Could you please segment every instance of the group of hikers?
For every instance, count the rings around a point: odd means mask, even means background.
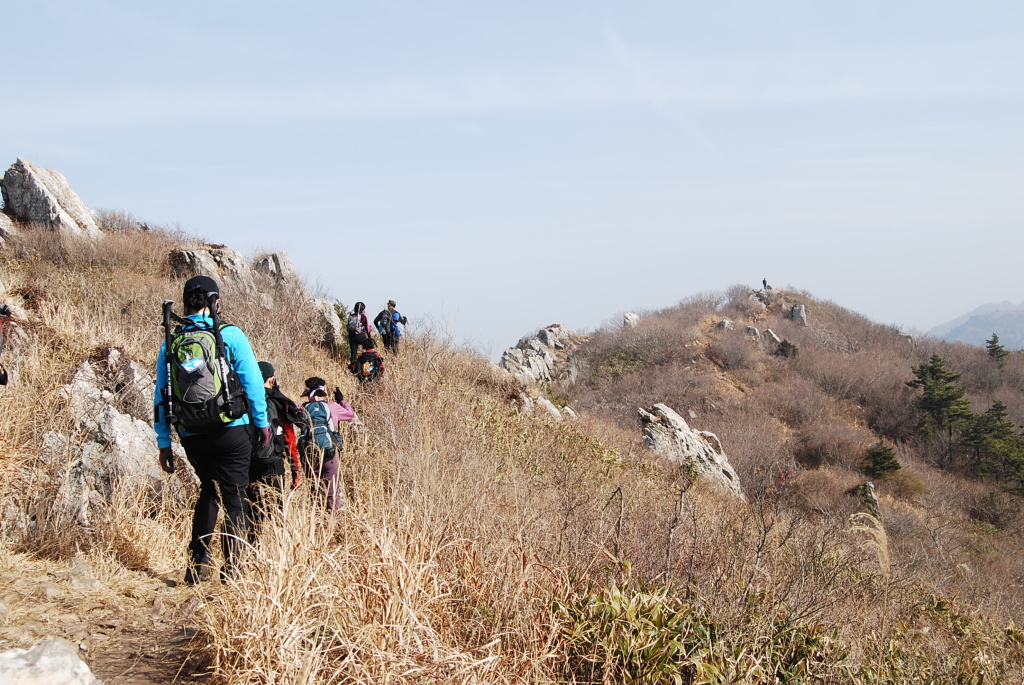
[[[316,376],[305,379],[300,406],[280,390],[272,363],[258,360],[243,330],[219,320],[221,301],[217,284],[210,276],[194,276],[183,285],[183,317],[173,314],[173,300],[163,302],[164,341],[157,359],[154,422],[161,469],[170,474],[175,471],[171,434],[176,429],[183,449],[201,484],[194,511],[185,581],[190,584],[213,579],[215,572],[210,549],[221,506],[225,515],[221,533],[224,561],[221,579],[236,573],[243,545],[252,541],[261,522],[281,508],[288,462],[292,489],[307,481],[324,497],[327,510],[337,517],[345,503],[344,487],[340,480],[339,462],[344,443],[338,429],[341,422],[356,420],[356,414],[337,385],[329,394],[327,380]],[[376,383],[384,373],[383,357],[376,351],[364,303],[358,301],[346,324],[352,353],[349,369],[360,382]],[[396,354],[405,321],[393,301],[372,321],[389,351]]]

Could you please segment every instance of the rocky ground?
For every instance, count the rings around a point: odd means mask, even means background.
[[[204,680],[193,654],[192,639],[196,633],[193,619],[204,598],[197,589],[179,583],[180,573],[159,575],[143,572],[118,572],[106,583],[100,581],[97,567],[81,558],[65,563],[45,562],[14,554],[5,554],[0,557],[0,652],[15,647],[29,647],[49,638],[62,638],[77,646],[81,657],[91,668],[94,675],[108,685],[143,685],[152,683],[193,682]]]

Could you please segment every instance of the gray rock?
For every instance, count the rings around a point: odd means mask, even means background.
[[[644,444],[656,453],[679,465],[690,465],[696,470],[699,480],[709,482],[738,497],[744,498],[737,474],[729,463],[718,438],[713,433],[693,430],[680,415],[665,405],[658,403],[648,410],[638,409],[643,425]]]
[[[781,344],[782,340],[770,329],[766,329],[765,336],[772,342],[776,344]]]
[[[15,685],[104,685],[92,673],[90,668],[79,656],[79,650],[68,641],[58,638],[49,638],[29,649],[14,648],[0,653],[0,682]]]
[[[8,239],[12,237],[18,233],[18,229],[11,217],[4,212],[0,211],[0,246],[4,245]]]
[[[798,304],[793,306],[789,315],[789,318],[796,321],[805,326],[807,325],[807,314],[805,305],[801,304]]]
[[[756,338],[760,338],[760,332],[758,328],[753,326],[748,325],[745,330],[747,334],[751,336]]]
[[[278,283],[289,283],[293,282],[297,283],[299,280],[297,273],[285,252],[279,252],[263,256],[256,260],[252,268],[257,272],[268,276]]]
[[[321,331],[323,344],[329,346],[335,346],[343,344],[346,339],[346,335],[344,326],[333,303],[324,299],[313,299],[311,303],[316,315],[317,323]]]
[[[733,322],[728,319],[724,319],[718,322],[717,327],[723,330],[733,330],[734,326]]]
[[[571,409],[568,405],[562,408],[562,413],[565,419],[574,420],[578,419],[578,416],[575,411]]]
[[[549,400],[543,397],[539,397],[536,402],[537,407],[544,410],[552,420],[559,422],[563,421],[563,416],[559,409]]]
[[[252,272],[241,253],[233,250],[219,247],[206,247],[172,251],[169,257],[170,266],[175,275],[181,278],[188,278],[198,275],[213,277],[221,288],[232,288],[248,296],[256,291]]]
[[[498,366],[513,374],[521,382],[525,384],[542,381],[547,382],[575,377],[576,368],[571,359],[571,354],[579,345],[583,337],[559,323],[540,329],[536,335],[523,337],[514,348],[508,348],[503,354]]]
[[[640,317],[636,312],[629,311],[624,314],[622,324],[624,328],[634,328],[640,323]]]
[[[21,221],[34,223],[68,235],[100,238],[103,234],[98,225],[95,214],[84,204],[72,189],[63,175],[56,171],[37,167],[19,158],[6,172],[0,184],[6,211]]]

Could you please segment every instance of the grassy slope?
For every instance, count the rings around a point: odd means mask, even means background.
[[[853,529],[848,518],[857,505],[841,491],[856,480],[847,452],[882,430],[901,430],[883,410],[874,421],[841,393],[821,391],[812,348],[838,347],[857,318],[817,302],[811,316],[830,312],[829,336],[816,343],[797,328],[784,333],[800,345],[800,371],[708,331],[715,313],[707,302],[644,321],[634,354],[622,355],[576,401],[587,410],[579,422],[558,425],[512,412],[507,401],[516,386],[485,360],[435,335],[414,336],[376,391],[357,391],[339,360],[315,345],[310,319],[299,303],[280,300],[273,314],[240,293],[227,293],[225,317],[245,328],[260,357],[272,360],[288,394],[296,396],[303,377],[317,373],[344,387],[368,430],[349,436],[345,465],[351,503],[341,522],[328,521],[304,487],[290,495],[285,516],[264,531],[241,580],[230,586],[160,589],[179,608],[174,619],[199,628],[196,646],[205,664],[231,682],[439,682],[656,681],[674,672],[701,682],[793,682],[919,682],[922,672],[944,682],[963,674],[1020,674],[1018,633],[1005,630],[1019,608],[1019,530],[979,529],[969,516],[968,499],[983,500],[988,492],[903,455],[915,480],[883,491],[888,538],[868,520],[866,531]],[[90,559],[111,592],[138,596],[146,578],[180,576],[188,532],[189,482],[176,477],[158,490],[128,484],[102,520],[86,531],[46,517],[47,503],[60,463],[29,479],[24,466],[38,466],[42,433],[56,425],[70,431],[73,423],[58,393],[80,362],[113,347],[150,367],[161,335],[155,321],[162,298],[176,298],[180,285],[165,274],[164,257],[182,238],[155,232],[111,235],[100,248],[32,235],[0,254],[0,279],[29,309],[28,335],[4,354],[19,383],[3,391],[0,433],[3,507],[40,512],[34,534],[8,530],[3,545],[8,568],[76,557]],[[641,448],[632,418],[636,405],[657,401],[699,412],[698,427],[718,432],[748,486],[749,504],[724,501],[655,461]],[[648,373],[635,394],[622,364]],[[31,611],[32,598],[21,592],[10,601],[23,613]],[[832,382],[842,384],[841,366],[820,362]],[[863,370],[850,368],[851,383],[863,383]],[[1004,580],[979,582],[981,568]],[[881,361],[864,342],[865,363]],[[796,478],[777,479],[792,467]],[[804,466],[816,454],[818,469]]]

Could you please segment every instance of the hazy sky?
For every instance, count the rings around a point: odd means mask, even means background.
[[[241,251],[286,250],[301,273],[347,304],[363,299],[374,312],[392,297],[415,324],[428,318],[492,356],[538,327],[556,322],[587,330],[626,310],[660,308],[702,291],[725,289],[734,283],[792,285],[885,322],[925,330],[988,301],[1024,300],[1024,2],[834,2],[778,0],[774,2],[344,2],[0,0],[5,64],[0,121],[0,169],[21,157],[63,173],[90,207],[123,209],[154,224],[175,225]]]

